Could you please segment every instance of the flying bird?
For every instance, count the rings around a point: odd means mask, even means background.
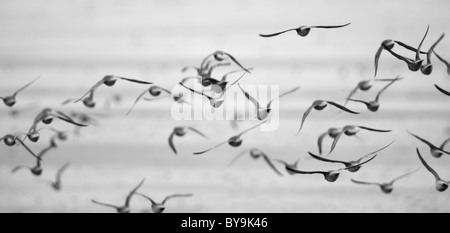
[[[14,173],[15,173],[20,170],[25,169],[29,169],[31,173],[35,176],[39,176],[42,175],[43,171],[42,164],[41,165],[41,160],[42,159],[38,158],[36,160],[36,165],[32,167],[26,166],[22,166],[22,165],[14,167],[11,172]]]
[[[226,88],[218,97],[212,97],[202,92],[200,92],[186,86],[181,82],[179,84],[190,91],[196,94],[202,95],[203,96],[209,100],[211,106],[215,108],[217,108],[221,107],[225,100],[223,98],[226,92],[231,86],[235,85],[238,81],[244,77],[245,73],[242,76],[233,83]]]
[[[360,81],[356,87],[351,91],[346,99],[346,101],[344,105],[345,106],[352,97],[358,90],[363,91],[367,91],[371,89],[373,85],[372,82],[379,81],[386,82],[390,82],[396,79],[373,79],[371,80],[366,80]]]
[[[438,90],[442,93],[448,96],[450,96],[450,91],[446,90],[445,90],[437,85],[438,84],[434,84],[434,85],[436,88]]]
[[[283,176],[281,172],[276,168],[269,156],[262,151],[258,149],[254,148],[254,149],[244,151],[236,156],[230,163],[229,166],[233,165],[238,159],[249,152],[249,154],[251,158],[256,160],[260,158],[262,158],[273,171],[280,176]]]
[[[379,100],[382,93],[385,91],[393,84],[397,81],[403,79],[398,77],[397,78],[393,80],[380,90],[377,94],[375,100],[369,101],[368,102],[366,101],[354,99],[347,99],[350,101],[361,103],[365,104],[368,110],[369,110],[373,112],[379,111],[378,110],[380,106]]]
[[[421,66],[420,71],[421,69],[422,74],[426,75],[430,75],[432,73],[433,67],[432,63],[431,62],[431,56],[433,53],[434,49],[440,41],[444,38],[445,34],[443,33],[439,38],[430,48],[427,53],[427,62],[425,65]]]
[[[443,148],[447,142],[448,141],[444,141],[444,143],[439,147],[436,146],[430,142],[408,131],[408,133],[420,141],[426,144],[430,148],[430,152],[433,157],[438,158],[439,158],[444,154],[450,155],[450,152],[443,150]]]
[[[392,193],[394,186],[393,186],[395,182],[408,176],[418,171],[420,168],[414,170],[400,176],[390,181],[391,182],[384,183],[370,182],[360,181],[352,179],[350,180],[354,183],[364,185],[372,185],[379,186],[382,192],[386,194],[388,194]]]
[[[322,111],[324,109],[329,105],[333,106],[342,110],[349,113],[354,114],[360,114],[357,112],[355,112],[343,106],[331,101],[319,100],[317,100],[312,103],[312,104],[306,111],[303,116],[301,123],[300,129],[298,130],[297,135],[299,134],[301,130],[306,119],[312,110],[314,109],[318,111]]]
[[[158,203],[154,201],[149,197],[141,193],[136,193],[136,195],[143,197],[152,203],[152,211],[155,213],[162,213],[165,211],[166,207],[166,203],[171,199],[176,198],[189,197],[193,197],[193,194],[176,194],[168,196],[160,203]]]
[[[415,63],[411,66],[410,70],[416,72],[414,71],[418,71],[421,67],[424,60],[420,58],[420,53],[422,45],[428,33],[429,29],[429,24],[428,26],[424,36],[423,37],[416,51],[416,54],[415,59],[413,63]]]
[[[272,110],[271,105],[274,100],[279,99],[300,89],[300,87],[298,86],[274,98],[268,102],[267,106],[261,106],[259,102],[254,98],[246,91],[242,88],[240,84],[238,82],[238,85],[241,90],[249,101],[252,102],[255,107],[255,113],[257,117],[258,120],[264,120],[270,115],[271,111]]]
[[[319,28],[326,29],[339,28],[347,26],[351,24],[352,23],[348,23],[343,25],[325,26],[301,26],[297,28],[294,28],[290,29],[275,33],[269,34],[258,34],[262,37],[272,37],[277,36],[284,33],[291,31],[296,31],[299,36],[303,37],[307,36],[312,28]]]
[[[55,177],[55,181],[49,181],[52,188],[56,191],[61,191],[62,187],[62,182],[61,178],[63,174],[68,168],[70,165],[70,163],[65,163],[57,172]]]
[[[318,138],[318,143],[317,141],[319,154],[322,154],[322,149],[323,141],[326,136],[328,136],[333,139],[337,137],[341,131],[343,129],[336,128],[332,127],[334,128],[329,128],[326,132],[322,133]]]
[[[440,192],[444,192],[448,187],[450,183],[450,181],[448,181],[442,180],[436,171],[428,165],[426,161],[422,157],[418,148],[416,148],[417,153],[420,160],[425,167],[435,178],[435,186],[436,190]]]
[[[32,125],[30,129],[27,134],[27,138],[28,137],[30,141],[35,142],[39,141],[40,135],[37,129],[38,124],[41,122],[48,125],[52,123],[55,117],[56,118],[77,126],[83,127],[87,127],[87,125],[81,124],[76,122],[70,117],[64,113],[60,111],[49,108],[45,108],[36,116]]]
[[[172,92],[166,89],[159,86],[154,85],[149,88],[148,88],[143,92],[139,95],[126,115],[129,115],[138,102],[148,93],[153,97],[157,97],[161,96],[162,93],[164,93],[170,96],[174,95],[172,93]]]
[[[378,68],[379,61],[381,54],[383,50],[386,50],[390,52],[394,52],[391,50],[394,48],[395,44],[397,44],[411,51],[415,52],[418,50],[417,49],[400,41],[388,39],[382,42],[375,55],[375,73],[374,77],[376,77]],[[421,52],[419,53],[426,54],[426,52],[420,51]],[[412,63],[413,63],[412,59],[411,62]]]
[[[204,151],[193,153],[196,155],[198,155],[203,154],[221,146],[225,144],[228,144],[233,147],[240,147],[243,141],[242,136],[247,133],[257,128],[261,125],[265,123],[268,120],[265,120],[248,129],[247,129],[239,134],[231,137],[227,140],[211,148]]]
[[[344,165],[348,170],[348,171],[353,173],[359,171],[361,167],[362,166],[357,166],[355,165],[359,164],[365,159],[376,154],[385,149],[394,143],[394,141],[390,143],[382,148],[370,153],[363,156],[356,160],[350,161],[333,160],[316,155],[310,152],[307,153],[313,158],[320,161],[332,163],[339,163]]]
[[[26,149],[33,157],[39,160],[40,160],[40,157],[33,152],[23,141],[16,136],[14,135],[8,134],[1,138],[0,137],[0,141],[3,141],[7,146],[11,147],[16,145],[20,145]]]
[[[105,85],[109,87],[111,87],[115,85],[118,80],[122,80],[140,84],[148,85],[153,84],[152,82],[142,81],[134,79],[131,79],[113,75],[106,75],[98,82],[87,91],[82,97],[75,101],[75,103],[81,101],[82,99],[86,106],[90,107],[94,107],[95,106],[95,102],[93,101],[94,93],[100,86]],[[89,96],[86,98],[84,97]]]
[[[10,96],[0,97],[0,98],[4,103],[7,107],[12,107],[16,104],[17,100],[16,99],[17,95],[31,85],[39,79],[41,77],[39,77],[22,87]]]
[[[188,127],[185,126],[181,127],[175,127],[170,135],[168,140],[169,144],[169,145],[175,154],[177,154],[177,151],[174,144],[174,140],[173,142],[175,136],[180,137],[182,137],[186,135],[189,131],[192,132],[193,132],[203,137],[204,138],[208,138],[207,136],[198,130],[192,127]]]
[[[212,55],[216,61],[221,62],[227,59],[231,59],[233,62],[234,63],[247,73],[251,73],[249,70],[239,63],[235,57],[228,53],[220,50],[216,50]]]
[[[104,203],[99,202],[95,200],[91,200],[93,203],[99,205],[116,209],[117,212],[120,213],[130,213],[130,203],[132,199],[132,198],[136,193],[140,187],[144,184],[145,180],[144,178],[127,196],[125,202],[126,203],[122,206],[118,206],[110,204]]]
[[[335,182],[339,177],[342,172],[347,170],[352,169],[356,167],[360,167],[365,164],[369,162],[374,159],[377,155],[375,153],[375,155],[366,161],[359,164],[357,164],[352,167],[348,167],[336,170],[326,171],[303,171],[295,169],[288,167],[286,167],[287,170],[296,174],[322,174],[327,182]]]
[[[332,152],[335,148],[337,144],[337,143],[343,134],[344,134],[347,136],[355,136],[360,130],[364,130],[369,131],[383,133],[391,132],[393,130],[387,130],[371,128],[363,126],[348,125],[344,127],[343,128],[342,130],[337,137],[335,137],[333,142],[329,153],[331,154]]]

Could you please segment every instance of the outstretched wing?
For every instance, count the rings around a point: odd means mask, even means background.
[[[264,37],[273,37],[287,32],[296,30],[299,28],[293,28],[291,29],[285,30],[283,31],[270,34],[259,34],[259,36]]]
[[[302,129],[303,126],[306,119],[312,110],[315,106],[314,102],[305,112],[303,115],[300,128],[299,129],[297,133],[297,135],[299,134]]]
[[[351,24],[352,23],[346,23],[348,24],[341,25],[325,26],[312,26],[309,28],[339,28],[347,26]]]
[[[175,195],[171,195],[167,197],[163,200],[162,204],[165,205],[165,203],[169,200],[174,198],[189,197],[193,197],[193,194],[173,194]]]
[[[265,154],[263,154],[263,158],[265,161],[269,166],[272,170],[280,176],[283,176],[283,174],[279,171],[278,170],[273,163],[269,157]]]
[[[198,130],[192,127],[187,127],[188,129],[192,131],[205,138],[209,138],[207,136]]]
[[[168,140],[170,148],[172,149],[175,154],[177,154],[177,151],[175,147],[173,139],[174,139],[175,133],[176,132],[172,132],[170,135]]]
[[[397,78],[393,80],[390,82],[380,90],[377,94],[375,101],[378,102],[380,97],[382,93],[397,81],[403,79],[398,77]]]
[[[148,90],[147,88],[144,92],[139,95],[135,101],[130,109],[127,113],[126,116],[128,116],[134,108],[135,106],[138,102],[148,91]]]
[[[21,88],[14,93],[13,95],[14,99],[18,93],[19,93],[31,85],[35,82],[41,77],[39,75],[37,78],[32,81]]]
[[[70,163],[67,163],[62,166],[64,167],[62,167],[57,171],[56,176],[56,182],[59,183],[61,182],[61,178],[63,173],[67,170],[70,165]]]
[[[375,64],[375,73],[374,77],[376,77],[378,68],[379,61],[381,54],[384,49],[383,45],[380,45],[380,46],[377,51],[375,55],[374,66]]]
[[[242,87],[239,83],[237,84],[238,86],[244,94],[247,99],[253,103],[256,109],[257,112],[260,108],[261,108],[259,102],[254,98],[246,91],[242,88]]]
[[[419,149],[417,147],[416,149],[417,153],[419,158],[422,163],[430,173],[432,173],[436,180],[436,181],[441,180],[441,179],[435,170],[431,168],[423,158],[420,153]]]
[[[204,151],[199,152],[195,152],[194,155],[198,155],[206,153],[225,144],[228,143],[229,140],[225,141],[211,148]]]
[[[149,85],[154,83],[152,82],[142,81],[140,80],[132,79],[121,77],[119,77],[120,79],[125,80],[131,82],[142,84],[147,84]]]
[[[334,163],[340,163],[346,165],[350,164],[347,162],[337,160],[333,160],[329,159],[316,155],[312,154],[314,153],[308,152],[309,155],[313,158],[320,161]]]
[[[377,132],[381,132],[383,133],[390,132],[393,130],[388,130],[376,129],[363,126],[356,126],[359,128],[370,131]]]
[[[439,85],[434,84],[434,85],[439,91],[448,96],[450,96],[450,91],[445,90],[438,86]]]
[[[357,184],[368,185],[375,185],[380,186],[381,184],[373,182],[365,182],[352,179],[351,180],[352,182]]]
[[[342,110],[349,113],[354,114],[360,114],[357,112],[355,112],[341,105],[331,101],[325,101],[329,104]]]
[[[420,171],[420,167],[416,169],[400,176],[392,180],[391,183],[397,182],[396,181],[408,176],[418,171],[419,169]]]
[[[125,206],[128,207],[129,207],[130,203],[131,200],[134,195],[138,190],[144,183],[145,181],[145,177],[128,195],[125,202]]]

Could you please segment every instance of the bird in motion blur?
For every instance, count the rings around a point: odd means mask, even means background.
[[[430,75],[432,73],[433,69],[433,65],[431,62],[431,56],[433,53],[435,48],[442,39],[444,38],[445,34],[443,33],[438,39],[429,49],[427,53],[427,62],[426,64],[421,66],[420,69],[422,73],[422,74],[426,75]]]
[[[49,108],[45,108],[35,117],[32,125],[30,129],[27,134],[28,139],[33,142],[37,142],[39,140],[40,136],[40,135],[37,129],[39,123],[50,124],[53,122],[54,118],[57,118],[64,121],[77,126],[83,127],[87,127],[87,125],[81,124],[74,121],[71,117],[60,111]]]
[[[291,31],[296,31],[299,36],[304,37],[308,35],[313,28],[323,29],[327,29],[340,28],[350,25],[352,23],[349,23],[341,25],[325,26],[302,26],[295,28],[288,29],[283,31],[269,34],[260,34],[261,37],[272,37],[277,36],[284,33]]]
[[[345,106],[348,102],[350,98],[351,99],[352,97],[358,90],[363,91],[367,91],[371,89],[373,85],[373,82],[390,82],[396,79],[372,79],[370,80],[366,80],[360,81],[356,87],[351,91],[346,99]]]
[[[348,171],[353,173],[359,171],[361,167],[362,166],[356,166],[356,165],[361,163],[363,160],[376,154],[387,148],[395,142],[393,141],[387,145],[375,151],[365,155],[356,160],[350,161],[335,160],[327,158],[322,157],[318,155],[316,155],[310,152],[307,153],[313,158],[320,161],[332,163],[339,163],[344,165],[348,170]]]
[[[287,169],[288,168],[293,169],[297,169],[298,165],[300,161],[300,159],[295,160],[293,163],[290,163],[280,159],[275,159],[272,161],[277,162],[281,164],[285,167],[286,172],[290,175],[294,175],[297,174]]]
[[[50,184],[52,188],[56,191],[61,191],[62,187],[62,180],[61,178],[64,172],[69,168],[70,164],[71,163],[65,163],[57,172],[54,181],[49,181]]]
[[[180,127],[175,127],[170,135],[168,140],[169,144],[170,147],[175,154],[177,154],[178,153],[174,143],[174,138],[175,136],[180,137],[184,137],[189,131],[192,132],[193,132],[203,137],[204,138],[208,138],[207,136],[198,130],[192,127],[182,126]]]
[[[305,112],[303,115],[300,127],[297,133],[297,135],[299,134],[303,127],[304,123],[306,119],[313,109],[320,111],[324,110],[328,105],[330,105],[342,110],[348,113],[355,114],[360,114],[357,112],[355,112],[341,105],[331,101],[319,100],[315,100],[312,104]]]
[[[450,183],[450,181],[446,181],[440,178],[440,177],[436,171],[424,160],[418,148],[416,148],[416,151],[419,158],[421,162],[424,166],[435,178],[435,189],[440,192],[443,192],[447,190]]]
[[[156,202],[148,196],[141,193],[136,193],[136,195],[143,197],[146,199],[151,202],[151,208],[154,214],[155,213],[163,213],[165,210],[167,201],[172,200],[170,199],[178,198],[193,197],[193,194],[176,194],[168,196],[160,203]]]
[[[294,169],[290,167],[286,167],[286,170],[296,174],[319,174],[323,175],[326,181],[331,182],[335,182],[339,177],[342,172],[348,170],[353,169],[357,167],[360,167],[365,164],[369,162],[374,159],[377,155],[376,153],[374,156],[367,160],[361,163],[355,165],[351,167],[342,168],[337,170],[325,171],[305,171]]]
[[[112,208],[117,209],[115,210],[119,213],[130,213],[131,209],[130,208],[130,204],[133,197],[142,185],[144,184],[145,180],[144,178],[134,189],[130,191],[126,198],[125,203],[123,206],[118,206],[110,204],[99,202],[95,200],[91,200],[93,203],[98,205]]]
[[[395,178],[389,182],[384,183],[370,182],[361,181],[353,179],[351,179],[352,182],[357,184],[366,185],[372,185],[379,186],[382,192],[386,194],[391,194],[394,188],[394,183],[399,180],[404,178],[418,171],[420,168],[414,170]]]
[[[243,141],[242,136],[247,133],[257,128],[263,124],[266,123],[267,120],[265,120],[245,130],[239,134],[231,137],[227,140],[209,149],[199,152],[193,153],[196,155],[198,155],[206,153],[225,144],[228,144],[233,147],[238,147],[242,145]]]
[[[450,75],[450,63],[446,60],[433,50],[434,55],[446,66],[447,70],[447,74]]]
[[[380,106],[380,102],[379,102],[381,94],[385,91],[392,85],[397,81],[403,79],[398,77],[397,78],[393,80],[390,82],[377,93],[375,100],[369,101],[360,100],[354,99],[347,99],[350,101],[361,103],[365,104],[368,110],[369,110],[373,112],[379,111],[378,110]]]
[[[150,82],[133,79],[131,79],[114,75],[106,75],[86,92],[82,97],[75,101],[75,103],[82,101],[86,107],[93,108],[96,104],[94,100],[94,93],[97,89],[103,85],[110,87],[114,86],[118,80],[122,80],[139,84],[149,85],[154,83]]]
[[[370,132],[386,133],[390,132],[393,130],[389,130],[370,128],[365,126],[347,125],[348,126],[344,126],[339,134],[334,138],[329,154],[331,154],[335,148],[338,142],[342,135],[350,136],[354,136],[361,130],[372,131]]]
[[[430,142],[419,136],[408,131],[408,133],[420,141],[424,143],[430,148],[430,152],[433,157],[438,158],[439,158],[444,154],[450,155],[450,152],[444,150],[445,145],[449,142],[449,139],[445,140],[441,145],[440,147],[436,146]]]
[[[18,94],[27,88],[39,79],[39,77],[34,80],[30,82],[24,86],[19,89],[11,95],[10,96],[6,96],[2,97],[0,95],[0,98],[4,103],[7,107],[13,107],[17,102],[16,98]]]
[[[322,150],[323,142],[326,136],[328,136],[333,139],[337,137],[341,131],[343,129],[333,127],[331,128],[330,128],[325,132],[320,135],[317,142],[319,154],[322,154]]]
[[[300,87],[299,86],[292,89],[274,98],[268,102],[267,106],[261,106],[259,102],[254,98],[246,91],[242,88],[240,84],[238,82],[238,86],[244,94],[247,99],[255,106],[255,113],[258,120],[265,120],[270,114],[272,110],[271,106],[273,101],[277,99],[279,99],[300,89]]]
[[[234,164],[238,159],[249,152],[249,154],[251,158],[256,160],[260,158],[262,158],[267,164],[277,175],[282,176],[284,176],[282,174],[276,167],[273,163],[271,159],[267,154],[260,150],[255,148],[252,149],[243,151],[239,154],[230,162],[228,166],[230,166]]]

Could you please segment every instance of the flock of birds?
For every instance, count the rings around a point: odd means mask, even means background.
[[[245,75],[251,73],[252,68],[246,68],[232,55],[223,51],[217,51],[204,58],[198,67],[190,66],[183,68],[181,72],[195,71],[194,75],[182,79],[178,84],[189,93],[202,96],[208,100],[212,108],[220,108],[225,100],[225,92],[236,85],[248,101],[254,105],[257,124],[239,133],[208,149],[193,153],[197,155],[204,154],[227,144],[232,147],[240,147],[243,143],[243,138],[246,133],[256,129],[270,119],[272,112],[272,101],[298,91],[301,87],[296,87],[280,95],[266,104],[261,103],[241,86],[239,82]],[[384,40],[377,51],[375,57],[375,75],[373,79],[360,81],[350,92],[345,102],[340,104],[330,100],[315,100],[305,112],[301,120],[297,134],[301,132],[313,110],[321,111],[328,107],[335,108],[349,114],[360,114],[346,106],[351,102],[365,105],[369,111],[375,112],[379,111],[381,95],[387,91],[390,86],[403,79],[398,76],[392,79],[376,79],[379,61],[382,52],[386,51],[398,59],[405,62],[409,70],[415,72],[420,71],[425,75],[430,75],[433,70],[432,55],[446,65],[448,74],[450,75],[450,64],[435,52],[435,48],[444,37],[443,33],[427,51],[422,51],[422,45],[429,31],[428,27],[417,48],[396,40]],[[30,170],[33,175],[40,176],[43,172],[42,163],[46,154],[50,151],[58,148],[58,143],[69,139],[67,132],[41,125],[51,125],[54,120],[60,120],[75,127],[78,131],[82,128],[95,124],[95,119],[87,114],[80,112],[67,113],[51,108],[44,108],[33,120],[31,126],[27,132],[22,134],[8,134],[0,139],[8,147],[23,146],[35,160],[35,166],[18,166],[12,169],[13,173],[26,169]],[[310,158],[326,163],[336,163],[344,165],[341,169],[328,171],[307,171],[298,169],[298,160],[292,163],[270,157],[262,151],[256,148],[244,151],[231,161],[230,165],[234,164],[241,157],[248,154],[251,158],[256,160],[262,158],[277,175],[283,176],[282,172],[277,168],[276,163],[280,164],[285,168],[285,172],[290,175],[305,174],[316,174],[321,175],[329,182],[335,182],[343,172],[356,173],[364,166],[376,158],[380,152],[392,145],[394,141],[375,151],[350,161],[342,161],[324,156],[323,141],[328,137],[333,140],[328,155],[332,153],[342,136],[355,136],[362,130],[378,133],[390,133],[390,129],[381,129],[360,125],[347,125],[340,128],[333,127],[321,134],[317,140],[318,153],[308,152]],[[62,105],[81,103],[87,108],[96,108],[95,92],[101,87],[114,87],[117,82],[129,82],[145,86],[145,90],[139,94],[127,114],[127,116],[140,101],[153,101],[163,98],[171,98],[175,103],[194,105],[184,100],[185,93],[174,93],[150,82],[111,75],[106,75],[79,98],[65,100]],[[154,213],[161,213],[165,210],[166,202],[173,198],[190,197],[194,194],[175,194],[169,196],[159,203],[139,191],[145,180],[144,178],[127,196],[123,207],[92,200],[94,204],[112,208],[121,213],[129,213],[131,200],[135,195],[144,198],[151,203],[151,208]],[[204,138],[208,137],[199,130],[189,126],[174,127],[168,138],[169,147],[176,155],[175,137],[180,138],[192,133]],[[270,34],[259,34],[265,38],[277,36],[294,30],[301,37],[307,36],[312,29],[329,29],[347,27],[349,24],[330,26],[303,26]],[[440,145],[436,145],[409,131],[411,136],[428,146],[432,157],[439,158],[444,154],[450,154],[445,148],[450,141],[450,137]],[[385,183],[370,182],[351,179],[355,184],[379,186],[382,191],[388,194],[392,192],[394,183],[416,172],[418,168]],[[441,192],[448,188],[449,182],[442,179],[434,169],[430,167],[417,147],[417,157],[423,165],[435,177],[435,189]],[[26,145],[26,139],[35,144],[40,140],[42,131],[49,131],[53,133],[48,146],[37,154]],[[373,100],[353,99],[354,94],[359,91],[369,91],[376,82],[387,83],[378,93]],[[1,97],[6,107],[14,108],[19,94],[39,79],[39,77],[9,96]],[[66,163],[58,170],[55,180],[50,182],[52,188],[57,191],[62,190],[62,175],[70,167],[70,163]],[[213,72],[216,68],[225,66],[238,66],[236,70],[230,71],[218,79],[213,77]],[[415,58],[409,58],[394,51],[395,44],[415,53]],[[191,81],[199,82],[203,89],[197,90],[190,86]],[[446,90],[435,84],[436,89],[445,95],[450,96],[450,91]],[[120,96],[114,95],[107,104],[109,109],[112,101],[122,101]],[[239,72],[243,74],[234,81],[229,80],[231,75]],[[420,57],[425,54],[426,60]]]

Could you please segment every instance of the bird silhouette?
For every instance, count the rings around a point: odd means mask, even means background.
[[[193,194],[176,194],[168,196],[160,203],[155,202],[155,201],[146,195],[145,195],[141,193],[136,193],[136,195],[143,197],[149,201],[150,201],[152,205],[151,207],[153,212],[156,213],[163,213],[165,210],[167,201],[168,201],[174,198],[189,197],[193,197]]]
[[[280,32],[269,34],[260,34],[261,37],[272,37],[277,36],[284,33],[291,31],[296,31],[299,36],[304,37],[308,35],[310,33],[311,29],[316,28],[326,29],[339,28],[347,26],[351,24],[352,23],[348,23],[343,25],[325,26],[302,26],[295,28],[285,30]]]
[[[279,171],[278,170],[273,163],[270,157],[262,151],[258,149],[254,148],[249,150],[244,151],[239,154],[230,162],[228,166],[229,166],[233,165],[236,161],[244,155],[249,152],[249,154],[251,158],[256,160],[260,158],[262,158],[273,171],[280,176],[283,176],[281,172]]]
[[[122,206],[118,206],[110,204],[99,202],[95,200],[91,200],[93,203],[99,205],[116,209],[117,212],[120,213],[130,213],[130,205],[132,198],[143,184],[144,184],[145,180],[144,178],[127,196],[125,202],[126,203]]]

